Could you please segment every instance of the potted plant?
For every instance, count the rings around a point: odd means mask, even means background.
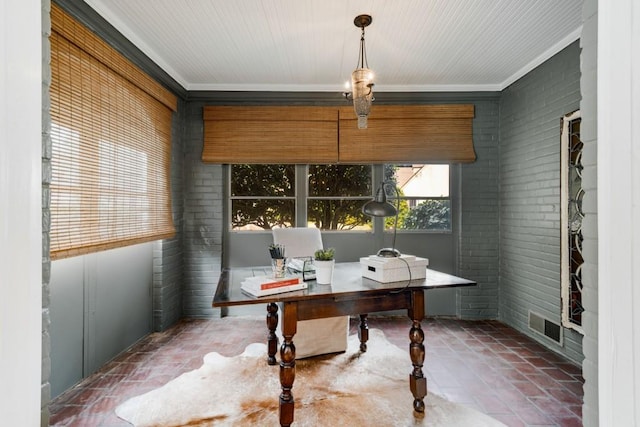
[[[316,282],[319,284],[330,284],[332,279],[333,270],[335,261],[334,257],[335,253],[335,248],[328,248],[326,249],[319,249],[315,251],[314,256],[314,264],[316,272]]]

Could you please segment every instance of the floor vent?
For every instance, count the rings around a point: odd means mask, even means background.
[[[529,328],[534,331],[548,338],[561,346],[563,342],[563,336],[561,324],[555,323],[535,312],[529,311]]]

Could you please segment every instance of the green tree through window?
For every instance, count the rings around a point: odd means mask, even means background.
[[[439,200],[429,199],[419,204],[408,212],[403,219],[403,224],[398,228],[409,229],[442,230],[451,230],[451,219],[450,204],[449,200]]]
[[[291,165],[231,165],[231,210],[230,214],[232,229],[236,230],[249,229],[259,229],[266,230],[276,227],[289,227],[294,224],[295,212],[295,166]]]
[[[309,223],[322,230],[350,230],[364,226],[370,222],[370,218],[362,213],[361,208],[364,202],[371,194],[371,166],[367,165],[310,165],[308,179],[309,187],[309,194],[307,216]]]

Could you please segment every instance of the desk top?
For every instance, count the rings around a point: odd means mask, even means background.
[[[407,288],[433,289],[454,287],[475,286],[476,282],[427,268],[426,278],[385,283],[375,281],[362,276],[362,268],[360,262],[336,263],[331,284],[325,285],[317,284],[314,280],[308,281],[308,288],[304,290],[283,293],[260,297],[251,296],[241,291],[240,284],[248,276],[259,276],[271,274],[271,267],[255,267],[224,269],[220,278],[213,301],[213,307],[220,307],[237,305],[260,304],[285,301],[294,301],[329,298],[348,298],[352,296],[362,297],[363,292],[374,295],[401,291]]]

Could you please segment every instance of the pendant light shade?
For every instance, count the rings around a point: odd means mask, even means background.
[[[358,62],[356,68],[352,73],[351,78],[351,93],[344,93],[347,99],[351,98],[358,121],[358,128],[362,129],[367,128],[367,119],[370,112],[372,102],[374,98],[372,89],[374,85],[373,80],[374,74],[368,67],[365,43],[365,27],[371,24],[372,20],[371,16],[367,15],[359,15],[354,20],[354,24],[361,29],[361,35]]]

